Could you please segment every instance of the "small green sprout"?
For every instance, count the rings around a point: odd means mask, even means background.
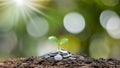
[[[61,44],[62,45],[68,42],[68,38],[63,38],[60,40],[58,40],[58,38],[54,36],[50,36],[48,39],[52,41],[57,43],[58,45],[58,50],[59,52],[61,48]]]

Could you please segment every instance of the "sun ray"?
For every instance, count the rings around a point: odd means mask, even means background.
[[[49,17],[47,15],[38,9],[30,5],[28,7],[33,11],[38,13],[46,17]]]
[[[37,15],[38,14],[39,14],[48,18],[50,17],[44,13],[41,9],[49,9],[42,4],[44,1],[44,3],[47,2],[51,1],[49,0],[0,0],[0,9],[5,8],[5,7],[12,8],[12,10],[11,19],[12,17],[14,21],[15,19],[15,22],[19,20],[20,18],[24,18],[25,22],[26,21],[29,19],[27,18],[32,19],[31,16],[33,14]]]
[[[37,8],[41,8],[48,9],[48,7],[42,6],[44,5],[40,3],[45,2],[49,2],[51,0],[31,0],[31,2],[29,2],[29,4]]]
[[[12,3],[7,0],[0,0],[0,9],[6,8],[10,8],[9,7],[11,4]]]

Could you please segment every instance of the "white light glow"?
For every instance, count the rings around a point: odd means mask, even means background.
[[[14,0],[15,4],[19,6],[23,6],[24,5],[26,0]]]
[[[68,32],[75,34],[77,34],[83,31],[85,27],[85,22],[84,18],[81,14],[74,12],[72,13],[68,13],[64,18],[64,26]]]

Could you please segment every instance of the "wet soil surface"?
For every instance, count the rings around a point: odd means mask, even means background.
[[[65,51],[61,51],[59,52],[52,52],[42,56],[38,57],[21,58],[15,59],[10,59],[5,61],[1,61],[0,64],[0,68],[120,68],[120,61],[118,60],[112,59],[108,59],[106,60],[102,58],[98,59],[94,59],[86,56],[75,55],[70,53],[71,52]]]

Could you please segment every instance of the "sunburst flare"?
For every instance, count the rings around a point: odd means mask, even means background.
[[[11,22],[16,22],[17,21],[21,18],[25,20],[25,21],[29,19],[33,19],[32,18],[33,13],[35,15],[39,14],[38,13],[43,16],[48,17],[44,12],[43,13],[41,9],[47,9],[44,4],[45,3],[47,3],[51,0],[0,0],[0,11],[1,13],[0,14],[5,16],[5,14],[7,18],[9,14],[9,20],[13,21]],[[9,9],[9,13],[8,11]],[[7,11],[7,15],[6,13]]]

